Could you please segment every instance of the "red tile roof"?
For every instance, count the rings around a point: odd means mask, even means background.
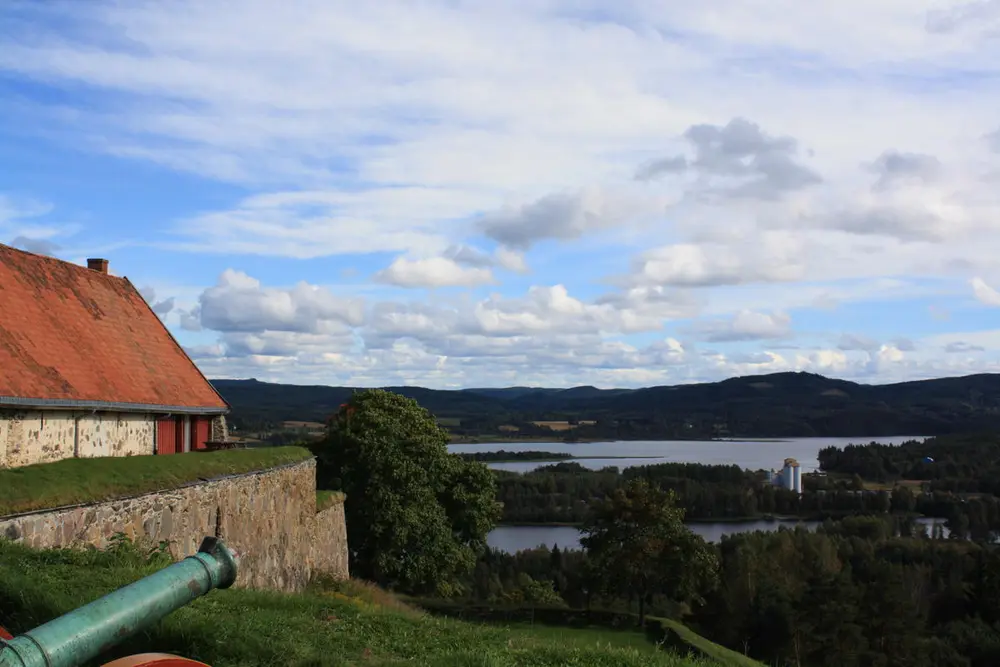
[[[179,411],[227,412],[228,406],[190,359],[130,281],[56,259],[22,251],[0,244],[0,404],[101,407],[97,404],[124,404],[123,409],[175,408]]]

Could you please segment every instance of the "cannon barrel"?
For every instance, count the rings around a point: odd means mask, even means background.
[[[141,630],[150,626],[174,611],[216,588],[227,588],[234,583],[237,573],[237,557],[217,538],[205,537],[197,553],[14,638],[6,641],[0,639],[0,667],[74,667],[83,664]]]

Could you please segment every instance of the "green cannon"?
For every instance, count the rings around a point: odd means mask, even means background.
[[[0,628],[0,667],[75,667],[91,660],[138,632],[213,589],[226,589],[235,582],[238,567],[236,555],[218,538],[205,537],[197,553],[14,638]],[[148,665],[196,665],[201,663],[177,657],[158,654],[145,654],[117,660],[110,664],[116,667]]]

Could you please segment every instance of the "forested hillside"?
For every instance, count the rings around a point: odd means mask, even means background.
[[[985,374],[882,385],[866,385],[805,373],[781,373],[734,378],[714,383],[603,390],[592,387],[561,389],[520,387],[497,389],[436,390],[417,387],[388,387],[392,391],[413,398],[444,422],[451,432],[459,437],[494,436],[529,439],[548,436],[570,439],[655,439],[682,438],[928,435],[998,429],[1000,425],[1000,374]],[[278,428],[285,420],[323,421],[355,391],[349,387],[283,385],[247,380],[213,380],[213,384],[233,407],[232,423],[245,430]],[[563,422],[563,429],[533,422]]]

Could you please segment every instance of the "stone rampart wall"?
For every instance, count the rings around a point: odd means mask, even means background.
[[[327,573],[340,578],[348,577],[346,527],[342,502],[316,513],[315,459],[286,466],[197,483],[177,489],[91,505],[0,518],[0,536],[38,548],[91,546],[104,549],[115,534],[123,533],[133,540],[155,543],[167,541],[171,553],[177,560],[195,552],[205,535],[221,536],[241,557],[237,586],[290,591],[301,590],[314,574]]]

